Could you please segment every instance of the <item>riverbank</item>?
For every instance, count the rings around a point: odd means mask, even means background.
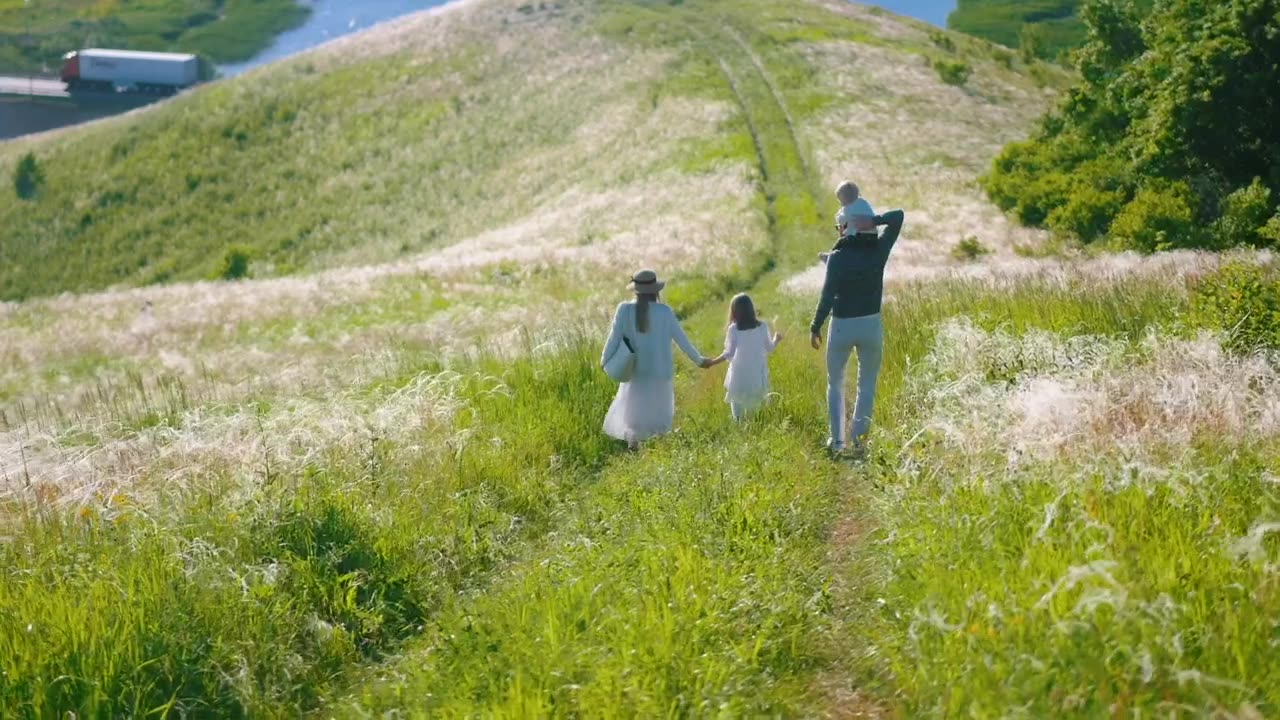
[[[139,50],[192,52],[216,63],[242,62],[255,57],[281,33],[304,24],[310,14],[311,4],[301,4],[291,0],[258,0],[252,3],[217,0],[182,1],[160,0],[140,7],[135,4],[116,3],[105,13],[101,3],[90,0],[72,0],[51,6],[47,3],[0,3],[0,74],[48,73],[59,68],[62,53],[91,45]]]

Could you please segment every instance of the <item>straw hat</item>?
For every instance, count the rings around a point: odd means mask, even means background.
[[[665,287],[665,282],[659,281],[656,272],[648,269],[644,269],[637,272],[633,275],[632,280],[628,287],[638,294],[656,294]]]

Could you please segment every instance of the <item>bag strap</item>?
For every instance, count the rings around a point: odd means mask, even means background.
[[[629,313],[633,331],[633,334],[638,334],[638,326],[636,316],[637,303],[633,303],[629,305],[630,309]],[[631,341],[625,332],[624,332],[622,340],[629,350],[634,354],[635,350]]]

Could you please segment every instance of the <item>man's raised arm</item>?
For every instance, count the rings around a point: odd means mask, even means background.
[[[885,225],[886,229],[881,236],[881,242],[886,252],[891,250],[899,236],[904,222],[905,216],[904,211],[900,209],[895,209],[875,217],[875,225]]]

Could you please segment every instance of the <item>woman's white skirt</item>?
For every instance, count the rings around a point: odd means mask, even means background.
[[[637,442],[669,432],[672,428],[674,412],[674,389],[672,380],[644,379],[635,379],[630,382],[620,384],[618,391],[606,415],[603,426],[604,432],[611,437],[629,442]]]

